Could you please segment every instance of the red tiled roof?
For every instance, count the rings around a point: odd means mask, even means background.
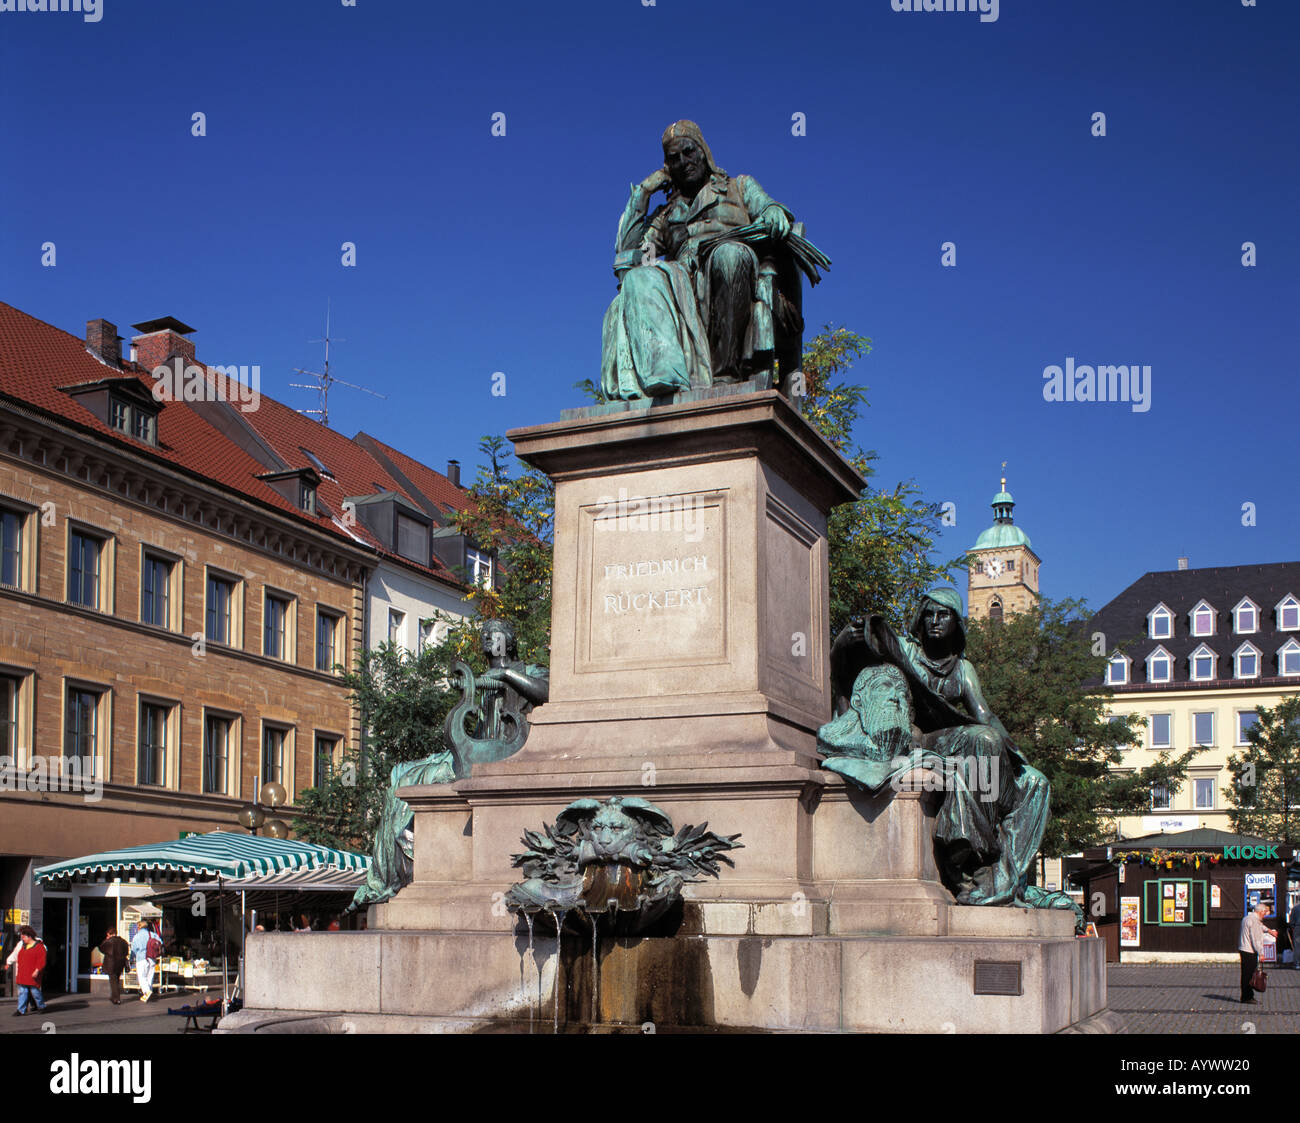
[[[405,477],[445,514],[452,510],[464,510],[468,508],[469,502],[466,490],[452,483],[447,476],[415,460],[368,434],[358,434],[358,438],[364,437],[374,443]]]
[[[336,478],[322,478],[317,494],[331,515],[308,515],[259,478],[269,470],[181,401],[163,402],[158,418],[158,446],[135,439],[105,424],[62,388],[114,379],[136,379],[147,392],[155,386],[152,376],[137,364],[124,360],[120,369],[109,366],[87,351],[84,340],[0,301],[0,397],[12,399],[144,457],[159,460],[194,477],[207,480],[348,541],[358,541],[380,553],[455,584],[462,584],[435,556],[432,567],[417,565],[387,549],[359,522],[345,530],[330,516],[341,514],[343,497],[373,494],[377,485],[402,495],[415,506],[421,506],[377,460],[353,441],[261,393],[259,409],[236,415],[253,428],[292,469],[314,467],[299,446],[312,450]],[[456,491],[447,479],[392,450],[394,458],[443,481],[446,488]]]

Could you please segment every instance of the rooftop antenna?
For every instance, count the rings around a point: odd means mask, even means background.
[[[324,372],[317,372],[294,367],[296,373],[318,380],[309,384],[289,384],[294,388],[316,390],[318,394],[319,408],[297,410],[302,414],[317,417],[324,425],[328,426],[328,401],[329,389],[332,384],[338,384],[362,391],[385,400],[387,396],[362,386],[338,378],[330,374],[329,353],[331,340],[330,331],[330,303],[327,298],[327,311],[325,337],[319,340],[308,341],[312,343],[324,343],[325,349]],[[336,342],[346,342],[342,338]]]

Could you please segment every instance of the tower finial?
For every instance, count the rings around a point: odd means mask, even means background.
[[[1006,489],[1006,481],[1005,470],[1008,463],[1004,460],[1002,463],[1003,474],[1001,478],[1001,487],[1004,492]]]

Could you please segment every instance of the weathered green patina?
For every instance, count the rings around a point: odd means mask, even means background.
[[[393,768],[375,836],[372,863],[365,883],[357,890],[348,912],[388,900],[410,881],[413,874],[413,817],[410,807],[396,795],[401,787],[451,782],[469,775],[473,765],[505,759],[522,749],[528,734],[527,712],[547,700],[549,692],[549,673],[546,667],[519,662],[514,629],[507,621],[487,620],[480,629],[483,647],[490,669],[476,676],[466,664],[457,662],[463,699],[449,714],[445,727],[446,749]],[[472,722],[473,733],[466,731],[466,721]]]
[[[557,816],[554,827],[545,826],[541,832],[526,831],[522,840],[528,850],[513,857],[513,865],[522,869],[526,879],[512,887],[505,897],[507,908],[532,918],[541,914],[561,929],[567,913],[583,912],[592,920],[607,913],[623,935],[641,931],[665,913],[679,899],[682,886],[705,875],[718,877],[719,863],[734,864],[723,852],[741,847],[736,836],[722,836],[688,825],[675,834],[670,816],[654,805],[638,797],[615,797],[604,801],[588,798],[569,803]]]
[[[680,120],[663,133],[664,165],[633,187],[617,233],[615,268],[621,286],[604,319],[601,390],[607,401],[652,398],[745,379],[759,370],[797,363],[803,324],[798,270],[816,284],[818,268],[830,262],[792,228],[793,214],[766,194],[756,180],[747,175],[729,176],[716,162],[696,124]],[[658,190],[667,190],[667,201],[649,214],[649,201]]]
[[[899,636],[877,614],[847,628],[836,638],[831,655],[836,717],[819,731],[818,746],[828,756],[822,765],[874,793],[920,768],[943,776],[946,794],[935,825],[936,858],[943,878],[959,903],[1064,908],[1078,909],[1065,893],[1050,893],[1028,883],[1046,825],[1051,791],[1046,778],[1024,758],[984,699],[975,667],[963,656],[965,639],[960,596],[952,589],[938,589],[922,600],[907,635]]]

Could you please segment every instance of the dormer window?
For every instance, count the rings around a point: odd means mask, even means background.
[[[1250,642],[1245,642],[1234,653],[1234,674],[1237,679],[1247,679],[1259,677],[1260,672],[1261,651]]]
[[[1190,676],[1193,681],[1208,681],[1216,678],[1217,655],[1207,646],[1202,643],[1191,655],[1189,660]]]
[[[258,477],[286,500],[305,513],[314,516],[318,514],[317,489],[321,478],[311,467],[264,474]]]
[[[1130,660],[1124,654],[1116,652],[1111,658],[1107,665],[1106,684],[1112,686],[1128,684]]]
[[[1278,664],[1280,673],[1284,676],[1300,676],[1300,643],[1291,638],[1278,652]]]
[[[1300,630],[1300,603],[1294,595],[1289,595],[1276,605],[1277,623],[1278,630],[1287,631],[1293,631]]]
[[[108,423],[110,427],[151,445],[157,445],[157,408],[150,408],[141,402],[116,391],[110,391],[108,401]]]
[[[1169,652],[1162,646],[1158,646],[1146,659],[1147,681],[1151,683],[1166,683],[1171,681],[1172,675],[1172,658]]]
[[[1191,614],[1192,636],[1209,636],[1214,635],[1215,611],[1204,599],[1194,607]]]
[[[1149,637],[1155,639],[1171,638],[1173,631],[1173,616],[1169,609],[1162,603],[1155,608],[1148,616],[1148,629]]]
[[[469,571],[471,581],[475,584],[485,588],[492,588],[492,558],[490,553],[467,546],[466,551],[466,567]]]
[[[1233,610],[1234,620],[1234,630],[1236,634],[1255,634],[1259,628],[1259,607],[1248,598],[1244,598]]]

